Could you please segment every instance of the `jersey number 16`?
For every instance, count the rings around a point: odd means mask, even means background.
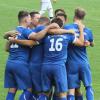
[[[56,41],[54,38],[50,40],[51,46],[49,49],[49,51],[61,51],[63,46],[62,43],[63,39],[62,38],[58,38]]]

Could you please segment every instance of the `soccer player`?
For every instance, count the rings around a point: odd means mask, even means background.
[[[68,100],[74,100],[75,98],[75,92],[75,88],[80,88],[80,81],[82,81],[85,87],[86,91],[86,96],[87,100],[94,100],[92,85],[90,84],[92,84],[92,80],[90,67],[86,51],[86,46],[91,45],[89,46],[93,46],[93,36],[91,30],[89,28],[85,27],[84,30],[84,45],[81,47],[71,44],[69,45],[68,50],[68,58],[66,66],[68,73],[68,85],[69,91]],[[78,36],[79,38],[79,29],[77,25],[78,22],[79,24],[79,22],[83,24],[83,22],[82,22],[86,14],[84,10],[85,9],[80,8],[76,8],[78,9],[75,9],[74,22],[75,23],[67,25],[66,24],[65,29],[71,29],[75,30],[77,38]],[[77,97],[76,100],[83,100],[83,98],[81,94],[80,96],[76,96]]]
[[[75,38],[75,36],[70,34],[58,35],[47,35],[44,39],[44,56],[42,70],[42,83],[44,92],[46,92],[50,91],[50,90],[53,84],[55,86],[56,90],[56,95],[54,99],[55,100],[66,100],[67,98],[66,99],[67,91],[67,76],[65,64],[67,58],[67,54],[66,50],[67,50],[68,43],[73,43],[77,45],[83,45],[84,38],[83,35],[83,27],[81,27],[83,26],[79,27],[80,31],[80,38]],[[61,19],[57,18],[56,18],[51,21],[57,23],[58,23],[61,28],[63,25],[63,23]],[[44,97],[48,98],[47,96]]]
[[[32,29],[34,29],[38,24],[38,22],[41,16],[39,13],[40,12],[35,11],[31,11],[33,12],[30,12],[31,19],[32,21],[29,27]]]
[[[62,13],[60,13],[56,15],[56,17],[61,19],[62,20],[64,25],[65,25],[65,24],[67,21],[67,15]],[[63,27],[64,27],[65,26],[63,26]]]
[[[28,95],[30,95],[31,81],[31,80],[28,67],[29,48],[21,46],[22,45],[15,44],[11,44],[9,52],[9,56],[6,64],[5,75],[5,88],[9,88],[8,95],[7,94],[6,100],[14,100],[15,94],[18,88],[19,89],[25,90],[25,93],[23,94],[29,94],[24,96],[26,97],[24,98],[28,98]],[[19,25],[16,29],[20,32],[22,32],[22,34],[21,34],[16,37],[22,39],[26,38],[26,39],[28,38],[24,36],[24,35],[29,32],[26,27],[28,26],[28,22],[29,24],[31,20],[28,12],[24,11],[25,12],[21,11],[23,12],[19,12],[18,17],[20,27]],[[25,32],[26,30],[26,33]]]
[[[43,51],[44,53],[43,48],[43,43],[40,43],[40,45],[36,46],[32,49],[32,57],[30,65],[31,69],[32,76],[33,86],[34,84],[34,89],[32,90],[35,90],[37,92],[41,92],[42,91],[41,80],[41,69],[43,58]],[[37,27],[35,28],[36,32],[43,30],[49,23],[50,25],[49,19],[45,17],[41,17],[39,20],[39,23]],[[67,30],[68,31],[61,29],[52,29],[47,32],[51,32],[49,34],[51,33],[52,34],[56,33],[54,34],[58,34],[69,33],[67,32],[73,33],[73,31]],[[36,55],[36,58],[34,58],[34,55]],[[41,93],[40,96],[41,98]]]
[[[63,10],[65,9],[56,9],[54,13],[56,17],[57,15],[58,14],[65,14],[67,13]]]
[[[53,9],[52,5],[51,0],[41,0],[41,9],[39,13],[41,14],[39,15],[43,15],[46,11],[47,10],[48,10],[49,18],[52,19],[54,15],[53,14]]]
[[[32,89],[33,91],[33,95],[34,93],[33,97],[37,99],[37,98],[40,99],[39,93],[40,94],[42,92],[41,79],[41,69],[43,56],[43,52],[41,40],[37,41],[39,42],[39,45],[33,47],[31,50],[30,64],[30,68],[29,66],[30,70],[32,79],[32,83],[33,87]],[[50,23],[49,19],[45,17],[41,17],[38,21],[38,23],[34,30],[36,31],[34,32],[39,32],[45,29],[46,26]]]

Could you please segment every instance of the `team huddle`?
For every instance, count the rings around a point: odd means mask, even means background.
[[[56,9],[54,14],[54,18],[53,15],[51,20],[47,17],[41,16],[39,12],[35,11],[31,12],[23,11],[19,11],[18,16],[18,20],[19,24],[14,31],[10,31],[5,33],[4,38],[8,40],[6,45],[6,49],[9,53],[9,55],[6,63],[4,87],[9,88],[6,100],[14,100],[17,90],[23,90],[23,93],[20,95],[19,100],[83,100],[83,96],[81,92],[80,93],[81,82],[83,82],[86,92],[86,99],[89,100],[94,100],[94,98],[92,86],[92,79],[90,67],[87,55],[86,48],[89,46],[94,46],[93,39],[92,31],[83,24],[83,21],[86,14],[83,8],[76,8],[74,14],[73,21],[75,21],[71,24],[66,24],[67,20],[67,16],[66,12],[62,9]]]

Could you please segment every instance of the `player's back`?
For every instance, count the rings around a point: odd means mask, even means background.
[[[85,62],[83,61],[88,62],[87,51],[86,53],[86,48],[84,45],[83,47],[72,45],[74,44],[69,44],[68,49],[68,61],[72,61],[77,62],[75,61],[80,62],[80,61]],[[79,37],[80,31],[79,33],[78,25],[76,24],[71,24],[67,25],[63,28],[68,29],[73,29],[76,33],[76,37]],[[86,40],[90,41],[90,38],[92,34],[90,30],[87,28],[85,28],[84,31],[84,38],[86,42]]]
[[[51,63],[55,64],[53,63],[63,62],[64,63],[66,61],[67,57],[67,52],[66,52],[69,41],[69,39],[70,35],[68,34],[64,34],[66,35],[47,35],[44,40],[44,63]]]
[[[10,47],[9,58],[7,59],[12,60],[17,60],[26,61],[27,62],[29,58],[29,56],[30,48],[26,46],[21,45],[13,43],[12,43]],[[24,39],[28,40],[27,34],[31,32],[32,31],[28,29],[21,26],[19,26],[15,29],[20,33],[16,36],[17,39],[21,39],[24,40]]]

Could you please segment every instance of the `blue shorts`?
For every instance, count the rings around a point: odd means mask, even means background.
[[[52,87],[54,84],[57,93],[66,92],[68,91],[67,80],[67,76],[65,64],[57,63],[58,64],[54,64],[50,63],[52,64],[48,63],[50,64],[43,64],[42,69],[42,82],[43,90],[44,92],[49,91]]]
[[[66,65],[68,76],[68,87],[69,89],[78,88],[80,87],[80,81],[82,81],[85,87],[90,86],[91,86],[92,82],[92,80],[90,66],[88,63],[84,62],[77,63],[73,61],[74,62],[71,61],[66,64]]]
[[[14,60],[16,61],[12,60],[8,60],[6,64],[5,73],[4,87],[7,88],[12,88],[23,89],[21,90],[26,89],[33,87],[32,86],[32,84],[29,70],[28,65],[27,63],[20,61]]]
[[[42,91],[42,87],[41,83],[42,85],[41,80],[41,70],[42,64],[38,64],[30,63],[30,69],[32,81],[32,86],[34,91],[42,92],[40,91]]]

